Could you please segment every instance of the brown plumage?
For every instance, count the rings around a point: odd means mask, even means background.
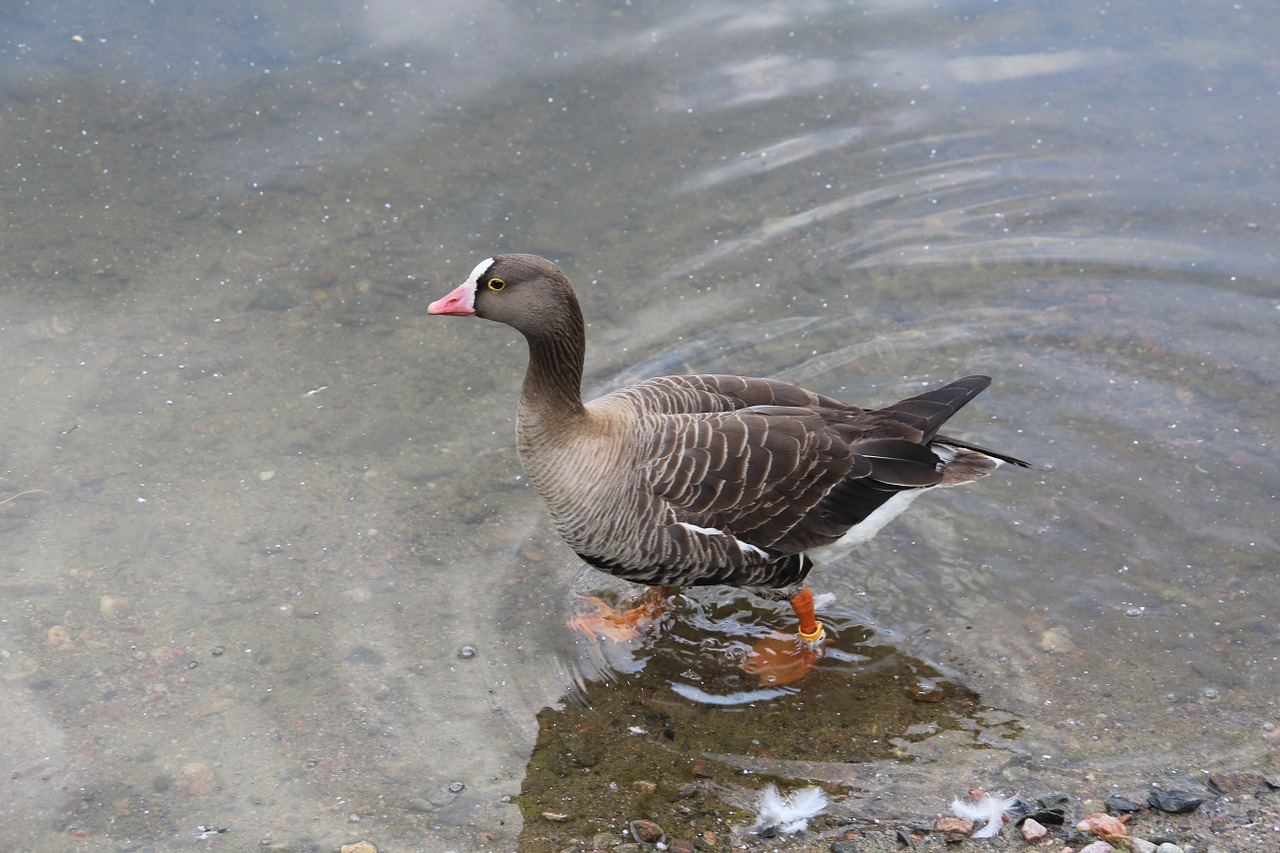
[[[879,410],[864,410],[781,381],[725,375],[666,376],[640,382],[584,404],[579,396],[586,340],[582,316],[572,285],[556,265],[535,255],[511,254],[481,261],[467,281],[429,307],[429,313],[483,317],[510,325],[526,337],[531,354],[518,405],[517,440],[521,462],[564,539],[587,563],[624,579],[653,586],[724,584],[745,587],[771,598],[791,598],[802,624],[801,654],[815,660],[824,641],[803,583],[814,563],[830,562],[870,538],[924,489],[970,483],[1006,461],[1024,467],[1023,461],[938,434],[942,424],[991,383],[988,376],[970,376]]]

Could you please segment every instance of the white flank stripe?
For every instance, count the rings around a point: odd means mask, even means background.
[[[741,552],[756,554],[767,559],[769,555],[764,550],[729,535],[718,529],[714,528],[702,527],[684,522],[678,522],[679,525],[693,532],[705,535],[725,536],[732,540],[737,545]]]

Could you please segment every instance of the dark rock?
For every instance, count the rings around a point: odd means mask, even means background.
[[[344,658],[347,663],[377,666],[381,666],[385,664],[385,658],[376,650],[367,646],[361,645],[355,645],[349,649]]]
[[[1067,819],[1073,810],[1070,797],[1064,793],[1054,792],[1037,797],[1028,802],[1024,816],[1033,818],[1043,825],[1060,825],[1067,823]]]
[[[1203,803],[1203,798],[1189,791],[1176,789],[1170,790],[1153,792],[1148,799],[1148,805],[1154,809],[1168,813],[1177,814],[1183,814],[1195,811]]]
[[[859,853],[858,849],[854,842],[849,840],[840,840],[832,843],[829,849],[831,853]]]
[[[1211,774],[1209,780],[1209,787],[1211,792],[1218,796],[1227,797],[1234,797],[1265,794],[1280,787],[1259,773],[1243,771],[1239,772],[1216,772]]]
[[[248,306],[249,310],[281,311],[288,310],[294,307],[298,302],[297,297],[283,288],[272,286],[265,286]]]
[[[601,759],[600,754],[589,747],[584,747],[573,752],[569,757],[573,764],[577,766],[586,768],[593,767],[599,763]]]
[[[1105,798],[1106,813],[1113,815],[1132,814],[1141,810],[1141,806],[1128,798],[1118,795],[1111,795]]]

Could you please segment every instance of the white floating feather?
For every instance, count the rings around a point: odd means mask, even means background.
[[[983,825],[974,831],[973,837],[996,837],[1002,826],[1005,814],[1016,803],[1016,798],[1012,797],[1006,799],[990,795],[986,795],[974,800],[962,800],[958,797],[950,804],[953,815]]]
[[[794,833],[807,829],[808,819],[822,812],[828,803],[825,793],[818,787],[805,788],[794,792],[788,796],[781,795],[775,785],[771,783],[761,791],[757,803],[758,816],[752,830],[757,832],[776,827],[782,833]]]

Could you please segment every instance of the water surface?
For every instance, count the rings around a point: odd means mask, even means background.
[[[16,849],[184,849],[205,844],[330,850],[363,836],[384,849],[562,849],[566,837],[620,839],[626,820],[671,804],[636,798],[697,782],[703,817],[668,829],[731,838],[760,775],[828,785],[836,819],[928,820],[967,788],[1143,794],[1152,784],[1200,786],[1211,771],[1277,772],[1276,379],[1279,368],[1276,176],[1280,72],[1267,37],[1280,23],[1266,4],[838,3],[497,4],[87,4],[25,4],[0,14],[0,176],[5,414],[0,419],[0,716],[0,821]],[[559,544],[517,465],[511,431],[524,348],[504,326],[424,317],[427,304],[497,251],[534,251],[557,259],[579,288],[589,324],[588,392],[661,372],[714,371],[776,376],[865,405],[884,404],[973,371],[997,377],[951,430],[1037,464],[923,500],[872,543],[812,583],[837,597],[825,613],[838,641],[821,669],[794,690],[756,695],[734,666],[751,634],[789,626],[786,612],[725,590],[691,591],[662,635],[632,647],[597,647],[564,628],[571,590],[618,591]]]

